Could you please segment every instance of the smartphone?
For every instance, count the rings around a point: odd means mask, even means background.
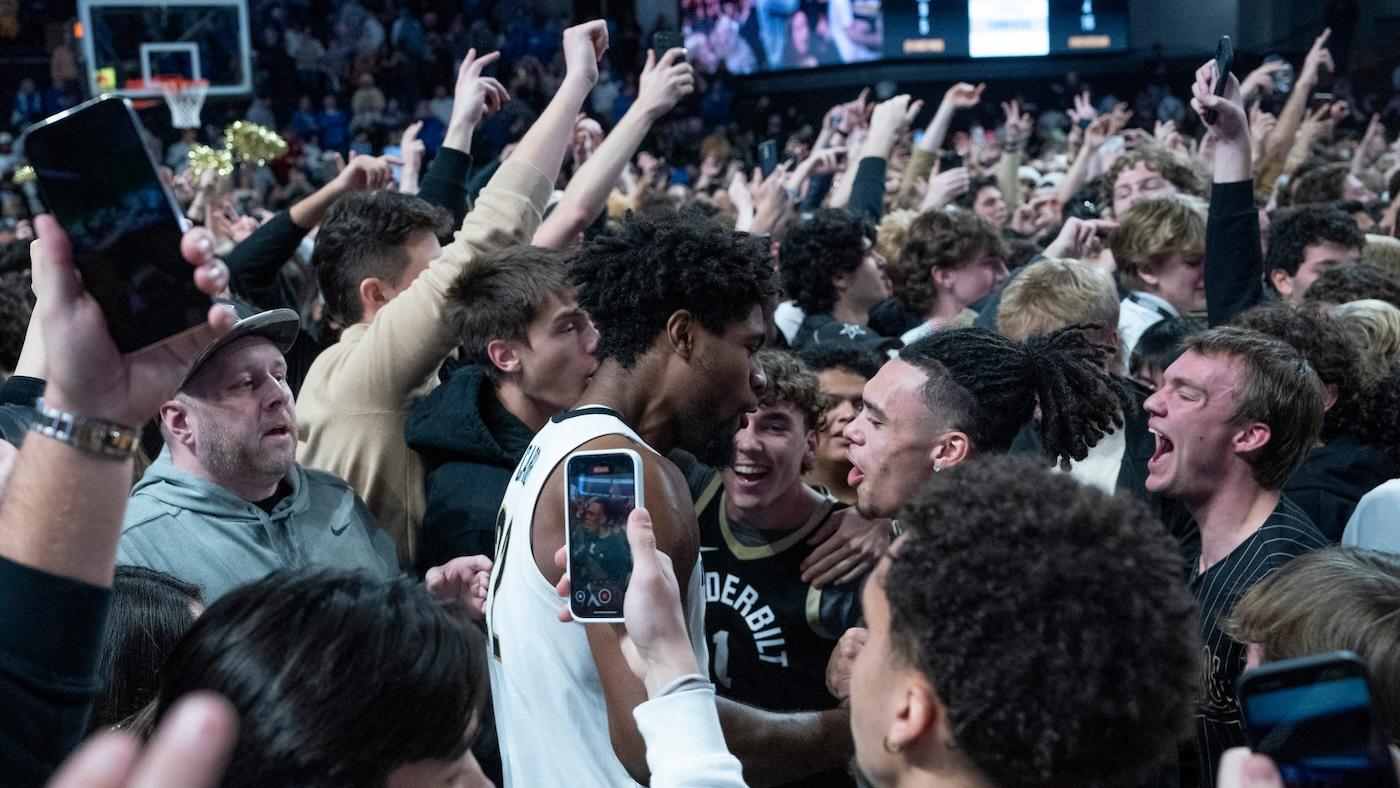
[[[662,31],[658,30],[653,34],[652,47],[658,62],[664,54],[672,49],[680,48],[684,50],[684,37],[679,31]],[[676,62],[681,63],[687,61],[684,52]]]
[[[387,145],[383,147],[382,155],[402,159],[402,148],[398,145]],[[401,182],[403,175],[403,168],[401,164],[391,164],[391,172],[392,176],[396,182]]]
[[[1233,67],[1234,55],[1232,41],[1229,35],[1222,35],[1219,40],[1214,59],[1216,70],[1216,78],[1213,94],[1218,97],[1224,97],[1230,74]],[[1204,120],[1208,125],[1216,122],[1218,113],[1213,110],[1207,110],[1204,114]]]
[[[163,184],[143,137],[143,129],[128,99],[103,95],[37,123],[26,131],[22,145],[45,203],[70,238],[75,262],[87,290],[99,302],[118,350],[127,354],[205,324],[212,300],[195,286],[191,267],[181,254],[182,217],[174,197]]]
[[[571,584],[570,610],[575,620],[586,623],[622,622],[625,591],[632,571],[631,553],[626,533],[627,518],[633,509],[644,506],[641,459],[635,451],[623,449],[572,453],[566,460],[566,536],[568,572]]]
[[[1265,62],[1283,62],[1285,66],[1273,74],[1274,89],[1281,94],[1286,94],[1291,91],[1295,76],[1293,67],[1282,55],[1272,54],[1265,58]]]
[[[1314,92],[1311,96],[1309,102],[1309,111],[1315,111],[1332,103],[1335,99],[1334,94],[1329,92]]]
[[[778,154],[778,142],[774,139],[768,139],[761,142],[758,147],[758,156],[760,171],[765,179],[775,170],[779,163]]]
[[[1333,786],[1355,788],[1396,788],[1396,780],[1381,721],[1375,708],[1364,665],[1354,653],[1342,651],[1273,663],[1243,674],[1236,689],[1251,749],[1275,760],[1285,784],[1291,788],[1325,788]]]
[[[940,154],[939,161],[939,172],[944,172],[964,166],[964,160],[962,156],[953,151],[945,151]]]

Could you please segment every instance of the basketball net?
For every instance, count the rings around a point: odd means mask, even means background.
[[[200,114],[208,89],[208,81],[203,79],[193,80],[178,78],[153,78],[160,87],[170,111],[173,127],[182,129],[189,128],[198,128],[200,124]]]

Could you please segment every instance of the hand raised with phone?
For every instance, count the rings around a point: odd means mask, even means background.
[[[37,303],[36,311],[47,350],[47,386],[44,399],[51,408],[134,428],[150,420],[161,404],[173,396],[188,369],[205,347],[237,321],[233,310],[222,305],[209,308],[207,324],[126,356],[118,351],[99,302],[83,287],[82,277],[75,266],[69,237],[50,215],[41,215],[36,222],[38,237],[30,246],[36,278],[45,281],[45,297]],[[229,276],[226,266],[214,256],[214,241],[208,229],[198,228],[185,232],[180,245],[181,254],[191,266],[190,274],[199,290],[212,296],[226,288]]]

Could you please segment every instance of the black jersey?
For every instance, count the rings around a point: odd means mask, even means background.
[[[1193,746],[1184,749],[1181,767],[1181,786],[1215,786],[1215,773],[1220,757],[1226,749],[1247,744],[1234,687],[1246,662],[1246,645],[1233,640],[1221,630],[1220,623],[1230,615],[1239,599],[1260,580],[1298,555],[1327,546],[1327,541],[1298,506],[1284,497],[1262,526],[1220,561],[1199,573],[1200,544],[1198,534],[1191,557],[1189,583],[1198,607],[1203,663],[1203,693],[1196,715],[1196,734]]]
[[[827,495],[805,525],[771,543],[759,541],[737,524],[732,524],[725,513],[724,492],[718,473],[696,501],[706,598],[706,634],[711,654],[711,674],[720,695],[776,711],[818,710],[835,707],[838,701],[825,688],[825,670],[834,645],[846,628],[859,623],[858,583],[818,590],[801,581],[800,564],[814,548],[805,541],[835,512],[845,507]]]

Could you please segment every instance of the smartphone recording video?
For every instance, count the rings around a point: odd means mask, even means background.
[[[191,267],[181,255],[182,217],[175,200],[163,184],[143,138],[143,130],[128,100],[104,95],[33,125],[25,134],[23,146],[46,205],[68,235],[83,284],[101,306],[115,345],[127,354],[204,324],[212,299],[194,285]]]
[[[643,505],[640,457],[630,449],[572,453],[566,463],[566,527],[567,559],[571,587],[570,610],[576,620],[587,623],[621,621],[625,591],[632,571],[632,559],[626,533],[627,519],[632,510]]]
[[[1398,783],[1362,662],[1348,651],[1270,663],[1241,677],[1238,696],[1252,750],[1273,758],[1288,788],[1395,788]]]

